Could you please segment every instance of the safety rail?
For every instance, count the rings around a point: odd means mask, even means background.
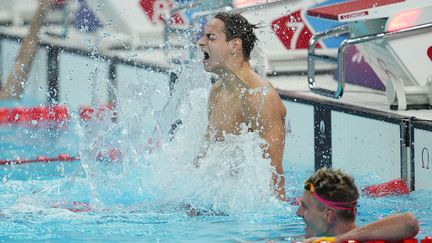
[[[345,81],[345,59],[344,55],[347,48],[353,45],[381,39],[400,38],[410,35],[417,34],[429,31],[432,29],[432,23],[427,23],[425,24],[419,25],[399,30],[368,35],[345,39],[339,46],[337,57],[326,55],[317,55],[315,52],[316,46],[321,39],[328,38],[337,35],[345,34],[350,32],[349,26],[347,25],[316,34],[310,39],[308,49],[308,84],[311,91],[317,94],[338,99],[343,96],[346,79]],[[337,63],[338,83],[337,91],[321,88],[316,86],[315,75],[315,63],[316,59],[320,59]]]
[[[338,50],[338,57],[323,54],[319,55],[315,53],[316,46],[321,39],[339,35],[349,33],[349,28],[348,25],[336,28],[323,32],[317,34],[311,37],[309,41],[308,48],[308,58],[307,62],[308,72],[307,71],[308,77],[308,84],[311,91],[318,94],[329,97],[338,98],[342,97],[345,84],[345,80],[338,78],[338,87],[336,91],[332,91],[327,89],[321,88],[316,86],[315,77],[315,60],[320,59],[329,62],[337,63],[341,52],[341,49]],[[338,67],[339,70],[339,64]]]

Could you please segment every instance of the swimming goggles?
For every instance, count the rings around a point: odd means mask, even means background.
[[[356,207],[357,201],[345,202],[336,202],[324,199],[317,194],[315,190],[315,185],[314,187],[313,183],[308,180],[306,182],[305,180],[304,188],[307,192],[311,193],[314,198],[325,205],[331,208],[339,210],[347,210],[351,211],[352,210],[355,216],[356,211]],[[351,206],[346,206],[349,205]]]

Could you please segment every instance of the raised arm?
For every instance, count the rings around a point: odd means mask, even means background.
[[[34,15],[32,19],[31,24],[29,31],[23,40],[17,57],[12,71],[7,78],[5,83],[0,89],[0,99],[16,99],[20,98],[23,92],[25,86],[27,82],[33,61],[38,47],[39,39],[38,35],[43,24],[43,20],[47,12],[56,0],[40,0],[39,3],[40,4]]]
[[[336,242],[343,242],[347,240],[355,240],[363,242],[369,240],[376,240],[395,241],[413,237],[419,232],[419,224],[416,218],[413,214],[409,213],[405,213],[403,214],[395,214],[384,218],[361,227],[355,229],[346,233],[336,236]]]

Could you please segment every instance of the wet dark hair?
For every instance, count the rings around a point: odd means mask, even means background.
[[[315,192],[321,197],[327,200],[338,202],[350,202],[357,201],[359,197],[359,193],[354,181],[353,177],[348,175],[339,169],[323,168],[317,170],[315,174],[310,177],[307,181],[313,184],[315,188]],[[338,216],[342,219],[349,221],[355,220],[355,210],[356,204],[353,205],[353,210],[336,210]],[[304,188],[309,190],[310,188]]]
[[[215,18],[219,19],[224,22],[225,29],[224,32],[226,36],[226,41],[232,40],[239,37],[242,41],[242,46],[244,58],[249,61],[250,57],[250,54],[257,40],[257,38],[253,30],[257,28],[257,25],[251,24],[248,21],[248,20],[241,15],[237,13],[220,12],[215,15],[214,19]]]

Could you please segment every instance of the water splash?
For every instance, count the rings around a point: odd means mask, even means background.
[[[200,66],[183,66],[174,92],[162,109],[158,110],[152,105],[151,98],[154,92],[151,86],[142,87],[131,98],[143,105],[140,111],[134,114],[127,114],[117,110],[121,119],[116,123],[112,121],[110,111],[107,111],[88,123],[78,125],[82,173],[41,194],[52,196],[54,194],[60,200],[72,201],[81,200],[88,202],[97,210],[120,208],[147,210],[197,210],[201,213],[220,214],[244,214],[273,209],[280,203],[274,198],[271,183],[271,177],[273,170],[268,159],[263,158],[263,142],[258,133],[249,133],[245,127],[239,135],[226,135],[225,140],[211,145],[206,157],[201,161],[202,166],[195,168],[193,161],[203,143],[203,137],[207,124],[207,99],[210,87],[209,75],[199,70]],[[172,122],[181,119],[181,125],[176,129],[175,134],[169,134]],[[109,158],[100,155],[114,149],[119,152],[116,158]],[[63,195],[74,195],[68,198]],[[79,181],[79,186],[74,185]]]

